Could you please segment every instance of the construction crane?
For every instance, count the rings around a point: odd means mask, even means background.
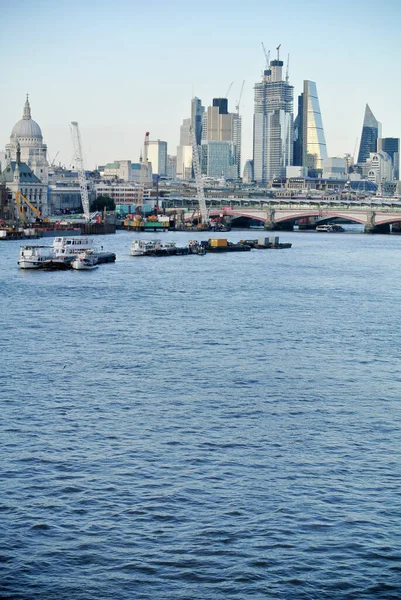
[[[199,157],[199,153],[194,129],[190,126],[190,134],[192,146],[192,157],[197,193],[197,197],[199,205],[201,222],[203,226],[208,226],[208,211],[207,209],[203,182]]]
[[[266,63],[266,70],[270,69],[269,68],[270,60],[270,50],[267,52],[263,42],[261,42],[261,43],[265,57]]]
[[[235,108],[238,115],[239,113],[240,104],[243,92],[244,84],[245,84],[245,80],[243,80],[242,84],[238,101],[236,103]]]
[[[77,121],[71,122],[71,127],[74,149],[78,174],[80,191],[84,215],[86,221],[90,221],[89,206],[89,199],[83,155],[81,138],[78,123]]]
[[[61,151],[58,151],[53,159],[50,164],[51,167],[54,167],[55,161],[60,152]]]
[[[18,217],[21,221],[26,222],[26,214],[21,203],[21,200],[26,204],[35,215],[37,219],[42,219],[42,216],[40,212],[18,189],[15,193],[15,199],[18,215]]]
[[[231,89],[234,82],[232,81],[224,97],[224,98],[228,98],[228,95]]]

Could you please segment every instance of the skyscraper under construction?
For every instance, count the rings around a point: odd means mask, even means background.
[[[262,76],[262,81],[254,85],[254,108],[253,143],[254,178],[256,182],[265,183],[276,177],[286,177],[286,167],[292,164],[293,148],[293,88],[288,81],[288,71],[285,80],[283,80],[283,62],[279,57],[280,45],[277,49],[277,59],[268,62]]]

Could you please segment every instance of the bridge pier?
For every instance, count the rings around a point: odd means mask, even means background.
[[[390,224],[385,224],[377,225],[370,223],[369,223],[365,225],[364,229],[364,233],[373,234],[390,234]]]
[[[386,223],[377,225],[375,219],[376,212],[372,211],[367,216],[367,222],[364,228],[364,233],[379,234],[390,234],[390,224]]]
[[[265,230],[274,231],[293,231],[293,223],[288,221],[280,223],[276,223],[268,222],[266,220],[264,227]]]

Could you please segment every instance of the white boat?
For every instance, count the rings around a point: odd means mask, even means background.
[[[94,269],[98,267],[98,260],[96,256],[92,250],[82,252],[78,253],[74,259],[71,264],[72,268],[76,270],[90,270]]]
[[[138,239],[140,240],[135,240],[131,243],[130,252],[130,256],[145,256],[161,245],[161,240],[150,240]]]
[[[344,230],[345,229],[338,224],[322,224],[324,225],[320,225],[316,226],[316,231],[321,232],[331,232],[329,233],[338,232],[343,232]]]
[[[20,253],[19,257],[18,264],[21,269],[37,269],[42,267],[44,262],[54,257],[53,247],[49,246],[44,246],[24,245],[20,247]]]
[[[75,237],[55,237],[52,246],[55,258],[59,258],[70,257],[77,253],[82,252],[86,250],[94,250],[94,245],[93,240],[86,237],[77,236]]]

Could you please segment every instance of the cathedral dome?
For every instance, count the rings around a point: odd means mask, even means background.
[[[31,113],[28,96],[24,107],[23,118],[17,122],[13,129],[11,134],[11,138],[17,137],[18,138],[42,138],[42,133],[39,125],[35,121],[31,119]]]
[[[11,133],[11,137],[17,136],[18,137],[38,137],[42,138],[42,133],[40,127],[36,122],[31,119],[27,120],[28,119],[22,119],[15,125]]]

